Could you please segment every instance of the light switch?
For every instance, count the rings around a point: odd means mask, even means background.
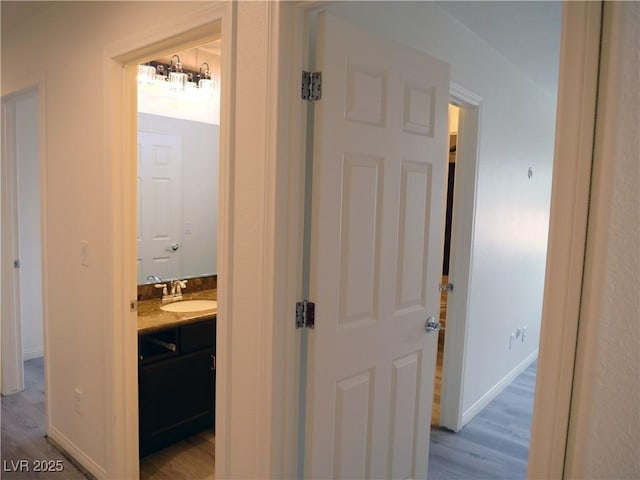
[[[75,412],[81,416],[85,415],[84,414],[84,410],[83,393],[79,388],[75,388],[74,393],[74,408]]]
[[[88,245],[88,241],[81,241],[80,244],[80,255],[81,265],[87,267],[89,266],[89,256]]]

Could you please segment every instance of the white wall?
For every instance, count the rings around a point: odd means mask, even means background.
[[[182,2],[53,2],[17,28],[2,31],[2,95],[22,89],[30,79],[44,72],[46,87],[46,190],[47,244],[46,248],[48,299],[47,305],[50,348],[48,357],[50,405],[49,434],[53,439],[75,447],[73,452],[95,475],[104,476],[108,465],[108,425],[113,421],[108,417],[111,377],[107,376],[108,348],[112,322],[111,273],[111,216],[112,199],[109,158],[109,138],[105,124],[109,105],[106,101],[105,48],[130,37],[152,21],[154,25],[171,25],[174,19],[208,7],[210,3]],[[74,412],[74,392],[76,388],[84,393],[84,414]],[[80,241],[88,241],[88,268],[80,265]]]
[[[44,347],[43,332],[41,239],[40,194],[40,167],[38,153],[39,146],[38,131],[38,94],[34,92],[16,99],[16,144],[19,252],[20,266],[20,308],[22,323],[23,358],[26,360],[42,356]]]
[[[481,97],[479,153],[475,227],[472,256],[467,351],[464,370],[463,411],[472,412],[494,393],[493,388],[535,354],[539,340],[549,213],[556,99],[529,79],[482,40],[432,2],[349,2],[328,7],[332,12],[447,62],[451,65],[451,80]],[[518,342],[509,350],[509,335],[520,326],[527,326],[526,343]],[[533,169],[533,178],[527,179],[529,166]]]
[[[138,129],[144,131],[176,135],[182,138],[182,166],[181,170],[182,192],[182,215],[183,223],[190,222],[192,226],[192,234],[186,234],[183,228],[181,234],[182,271],[175,276],[193,276],[216,273],[216,252],[218,192],[219,137],[219,125],[217,125],[143,113],[138,113]],[[148,283],[143,279],[138,279],[142,283]]]
[[[603,39],[596,133],[596,139],[584,283],[566,471],[568,478],[601,478],[640,479],[640,326],[639,321],[640,293],[640,144],[640,54],[637,47],[640,42],[640,4],[636,2],[606,2],[603,14]]]

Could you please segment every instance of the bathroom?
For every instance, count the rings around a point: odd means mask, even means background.
[[[215,342],[217,301],[217,216],[220,110],[220,39],[194,48],[157,57],[139,66],[138,84],[137,201],[138,355],[139,365],[140,479],[178,478],[214,478],[215,393]],[[183,464],[179,471],[173,469],[175,464]]]

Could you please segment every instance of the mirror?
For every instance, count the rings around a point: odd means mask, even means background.
[[[218,173],[219,154],[220,54],[220,40],[207,45],[154,60],[139,70],[138,85],[138,169],[137,183],[138,197],[137,254],[138,285],[154,283],[150,276],[156,276],[166,280],[207,276],[216,274]],[[191,77],[180,88],[166,80],[168,71],[175,71],[178,61],[183,72]],[[210,80],[199,84],[199,79]]]

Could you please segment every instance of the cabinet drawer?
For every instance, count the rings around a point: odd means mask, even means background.
[[[177,355],[177,346],[178,330],[175,328],[170,328],[161,331],[143,335],[139,337],[138,341],[139,361],[142,363],[154,362]]]
[[[180,351],[184,353],[206,348],[213,348],[215,354],[216,319],[210,319],[204,321],[195,323],[181,327],[180,338]]]

